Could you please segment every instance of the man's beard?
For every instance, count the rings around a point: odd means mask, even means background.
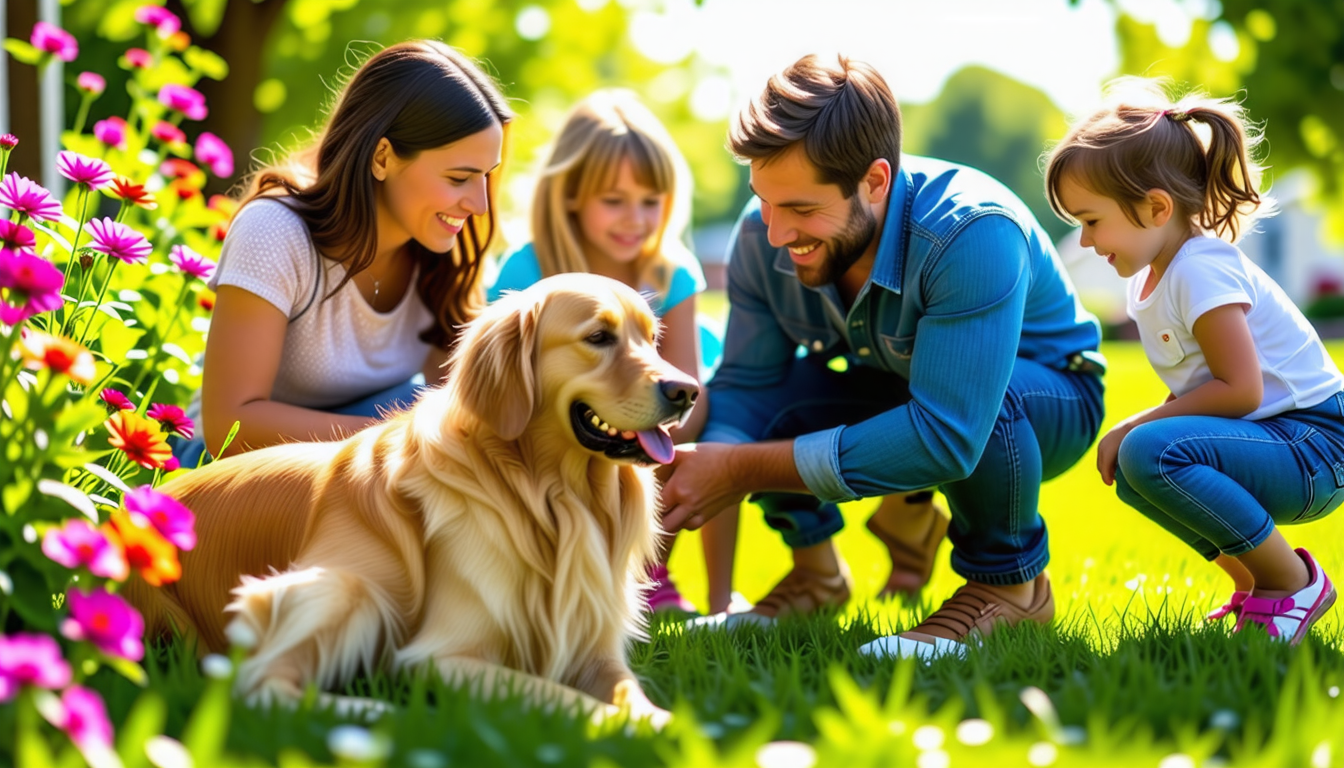
[[[831,240],[821,242],[826,250],[823,261],[813,266],[803,267],[795,264],[795,271],[799,279],[804,285],[814,288],[837,282],[857,261],[865,252],[877,233],[877,220],[856,193],[851,198],[851,205],[845,228]]]

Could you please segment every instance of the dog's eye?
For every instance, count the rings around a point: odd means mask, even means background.
[[[585,338],[586,342],[595,346],[607,346],[613,344],[616,340],[616,336],[607,330],[603,329],[594,332]]]

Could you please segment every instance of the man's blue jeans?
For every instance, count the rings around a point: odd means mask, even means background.
[[[1255,421],[1207,416],[1185,416],[1162,419],[1135,427],[1121,443],[1115,484],[1120,498],[1211,560],[1223,553],[1232,556],[1242,555],[1262,543],[1278,524],[1303,523],[1322,517],[1344,503],[1344,392],[1313,407]]]
[[[991,436],[978,464],[969,477],[939,486],[949,503],[952,520],[948,535],[953,544],[952,567],[962,577],[988,584],[1018,584],[1032,580],[1043,570],[1049,559],[1046,527],[1037,509],[1041,482],[1063,473],[1085,453],[1097,435],[1103,415],[1103,383],[1097,375],[1056,370],[1019,357]],[[812,356],[796,359],[784,384],[765,390],[713,390],[713,423],[702,439],[713,442],[717,435],[744,435],[754,440],[788,438],[862,421],[910,401],[909,383],[899,375],[864,366],[850,366],[844,373],[832,370]],[[769,493],[752,497],[765,511],[767,523],[794,549],[823,542],[844,527],[841,515],[835,504],[821,504],[811,495]],[[892,466],[893,484],[899,484],[900,466]]]

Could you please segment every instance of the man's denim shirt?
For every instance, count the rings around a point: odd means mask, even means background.
[[[794,445],[795,465],[810,491],[821,500],[835,502],[936,486],[965,478],[975,469],[999,414],[1016,360],[1022,358],[1063,370],[1076,352],[1101,365],[1099,321],[1083,308],[1049,238],[1026,206],[1007,188],[980,171],[937,160],[906,155],[896,175],[872,273],[847,314],[834,284],[814,290],[798,281],[787,249],[771,247],[756,199],[746,207],[730,240],[727,283],[730,306],[723,362],[709,385],[710,393],[780,387],[795,357],[807,354],[829,359],[846,354],[852,364],[871,365],[909,379],[912,400],[864,422],[798,437]],[[702,440],[738,443],[752,439],[729,424],[717,424],[713,406]]]

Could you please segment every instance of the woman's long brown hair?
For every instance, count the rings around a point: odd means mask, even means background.
[[[419,40],[395,44],[373,55],[351,76],[315,145],[296,153],[283,162],[257,171],[249,181],[243,205],[260,196],[287,196],[286,202],[304,221],[319,252],[344,264],[347,275],[324,297],[324,301],[372,263],[377,249],[375,181],[370,168],[379,139],[386,137],[399,159],[411,160],[421,151],[438,148],[498,124],[506,128],[514,116],[493,80],[466,56],[437,41]],[[455,336],[455,327],[472,319],[483,304],[480,266],[496,229],[495,200],[497,180],[494,173],[487,177],[488,211],[468,219],[451,254],[436,254],[413,240],[409,246],[420,271],[416,290],[437,321],[419,337],[438,348],[448,348]]]

